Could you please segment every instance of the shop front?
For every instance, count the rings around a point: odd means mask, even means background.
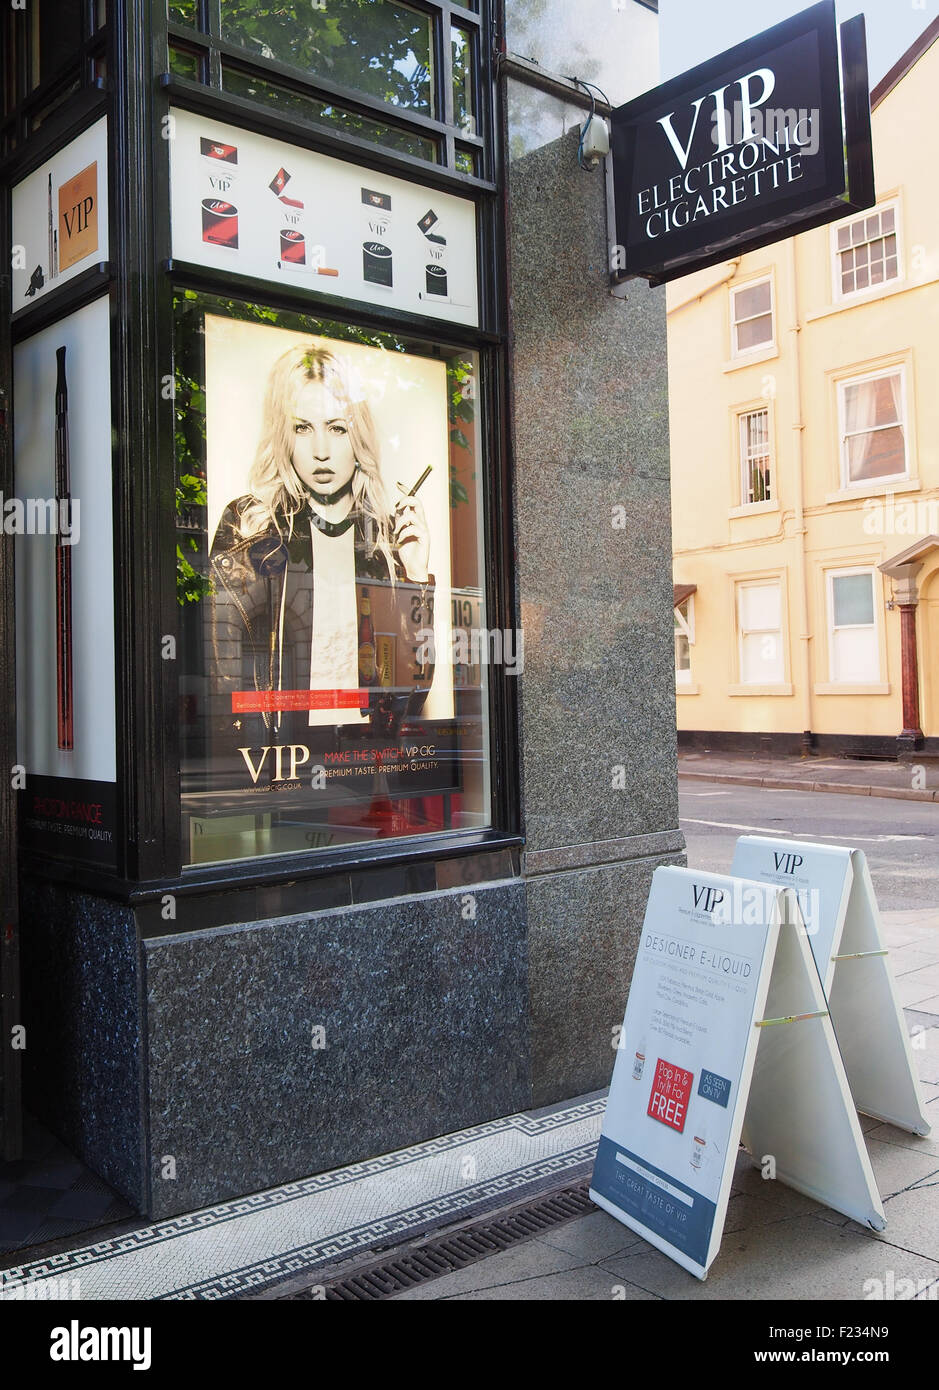
[[[2,232],[11,267],[2,359],[4,541],[2,678],[17,727],[0,728],[15,773],[0,823],[20,866],[8,881],[3,1028],[23,1028],[23,1103],[141,1214],[171,1216],[605,1086],[652,869],[679,860],[672,681],[664,301],[655,289],[609,293],[604,177],[577,164],[578,131],[549,108],[587,114],[595,100],[510,57],[531,7],[342,1],[310,6],[102,0],[77,6],[73,33],[43,0],[3,17]],[[5,1135],[15,1150],[17,1070],[4,1058]],[[611,21],[643,38],[655,15],[633,3]]]

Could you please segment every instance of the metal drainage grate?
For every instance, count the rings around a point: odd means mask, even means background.
[[[288,1296],[298,1300],[357,1301],[381,1300],[458,1270],[536,1236],[546,1230],[596,1210],[588,1195],[588,1180],[529,1203],[520,1205],[491,1218],[433,1237],[408,1247],[396,1256],[388,1255],[346,1273],[340,1278],[313,1286]]]

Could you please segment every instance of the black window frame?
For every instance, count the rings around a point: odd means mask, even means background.
[[[477,133],[481,123],[484,90],[492,91],[492,65],[487,56],[485,0],[479,12],[444,0],[402,0],[406,8],[428,15],[432,28],[435,117],[373,98],[367,94],[277,60],[262,59],[221,36],[219,0],[196,0],[197,23],[193,27],[165,18],[166,41],[200,57],[203,81],[190,85],[207,87],[215,96],[224,98],[223,69],[226,63],[242,73],[278,83],[312,99],[324,101],[402,131],[434,140],[438,146],[438,160],[429,166],[453,173],[457,177],[490,184],[493,170],[491,142],[479,135],[470,135],[455,124],[450,33],[453,24],[468,31],[472,40]],[[472,149],[477,157],[477,174],[461,174],[456,168],[456,148]],[[165,81],[190,84],[191,80],[171,77],[168,53]],[[318,130],[329,130],[330,126],[313,121],[309,124]],[[427,168],[429,162],[414,158],[416,167]],[[370,142],[362,142],[366,149],[377,148]]]
[[[22,867],[37,877],[67,882],[157,912],[166,892],[188,901],[226,900],[216,920],[247,920],[233,904],[247,893],[287,894],[291,885],[320,878],[323,893],[341,877],[367,877],[366,896],[384,896],[389,874],[433,874],[434,864],[461,856],[470,882],[503,876],[522,843],[516,681],[499,668],[490,669],[491,829],[435,833],[352,846],[195,866],[182,864],[177,669],[163,657],[163,637],[176,633],[174,401],[163,392],[173,368],[173,295],[185,287],[438,341],[445,348],[478,352],[486,478],[483,520],[484,569],[489,627],[517,628],[508,415],[507,281],[502,163],[495,58],[490,39],[499,24],[500,0],[481,0],[479,13],[444,3],[409,0],[412,7],[439,12],[448,51],[450,17],[477,27],[477,140],[456,129],[446,139],[478,150],[487,178],[463,174],[228,95],[218,88],[170,76],[165,70],[169,32],[163,0],[108,0],[108,23],[93,36],[107,60],[108,82],[90,83],[0,164],[0,228],[6,220],[5,254],[10,255],[10,188],[105,113],[109,121],[109,263],[94,267],[17,314],[11,331],[0,335],[0,390],[11,388],[11,339],[28,336],[106,292],[110,297],[112,324],[111,398],[115,581],[117,868],[113,871],[19,851]],[[477,210],[480,324],[478,329],[192,266],[172,261],[167,119],[176,106],[375,170],[470,198]],[[153,189],[152,205],[141,216],[140,187]],[[154,917],[153,931],[174,930],[173,924]],[[406,116],[397,123],[415,129],[422,124]],[[322,95],[322,83],[309,82],[312,95]],[[262,77],[267,65],[253,62]]]

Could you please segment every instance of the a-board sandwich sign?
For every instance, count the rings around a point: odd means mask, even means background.
[[[608,176],[612,226],[611,273],[614,282],[640,276],[659,284],[872,206],[875,200],[863,15],[841,25],[840,44],[833,0],[825,0],[646,93],[613,112]]]
[[[795,890],[809,928],[809,938],[826,995],[855,1104],[862,1112],[918,1135],[930,1134],[924,1101],[882,931],[876,899],[867,860],[862,850],[773,837],[741,836],[737,843],[731,872]]]
[[[647,907],[591,1185],[592,1200],[698,1277],[704,1278],[719,1249],[741,1137],[758,1166],[770,1155],[778,1179],[877,1230],[886,1222],[795,895],[777,886],[671,867],[656,869]]]

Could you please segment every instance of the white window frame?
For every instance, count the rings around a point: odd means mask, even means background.
[[[736,429],[736,442],[738,466],[738,485],[741,508],[765,506],[775,502],[775,463],[772,444],[772,420],[768,403],[765,405],[752,407],[737,411],[735,415]],[[758,499],[750,498],[750,466],[753,460],[746,457],[747,446],[745,442],[746,422],[750,417],[762,413],[766,418],[766,446],[765,457],[770,479],[769,497]]]
[[[837,382],[839,448],[841,488],[846,491],[860,491],[911,478],[911,462],[906,364],[901,362],[877,370],[841,378]],[[870,478],[850,480],[848,470],[845,397],[847,388],[883,378],[897,375],[900,379],[901,410],[899,424],[902,428],[904,448],[904,468],[902,472]],[[877,429],[896,428],[892,425],[874,427]]]
[[[870,565],[857,565],[826,570],[827,617],[829,685],[841,687],[871,687],[879,685],[882,680],[881,645],[877,579],[875,568]],[[862,681],[838,679],[835,663],[835,631],[853,627],[873,628],[876,659],[876,670]],[[836,629],[835,620],[834,581],[838,578],[855,576],[862,574],[868,576],[871,582],[872,612],[872,624],[843,625]]]
[[[898,198],[889,198],[864,213],[831,225],[830,234],[832,293],[832,303],[851,304],[871,297],[891,292],[903,283],[905,276],[901,228],[901,210]],[[842,290],[842,279],[841,254],[838,247],[838,232],[866,218],[890,210],[894,211],[897,252],[897,276],[879,283],[845,293]]]
[[[782,575],[767,575],[756,578],[737,579],[734,585],[734,613],[737,641],[738,686],[743,690],[751,689],[757,692],[764,690],[769,686],[780,687],[785,685],[787,677],[786,618],[785,595]],[[781,653],[781,671],[777,679],[769,682],[747,680],[744,653],[744,638],[748,636],[761,635],[778,635]],[[741,594],[744,589],[775,586],[779,594],[779,617],[780,625],[778,629],[744,629],[741,619]]]
[[[675,660],[675,679],[676,687],[692,685],[692,672],[690,664],[690,650],[695,641],[694,595],[690,594],[680,605],[675,605],[673,609],[674,619],[677,624],[676,637],[680,631],[687,638],[689,646],[689,668],[685,670],[680,670]],[[681,613],[681,608],[687,608],[687,617]]]
[[[730,299],[729,303],[730,319],[731,356],[734,360],[745,359],[756,354],[772,352],[776,347],[776,317],[775,294],[772,274],[767,274],[730,287]],[[737,320],[735,316],[735,300],[739,293],[754,289],[764,283],[769,285],[770,295],[771,336],[768,340],[744,349],[739,349],[737,345],[737,324],[747,322],[762,317],[766,314],[757,314],[745,319]]]

